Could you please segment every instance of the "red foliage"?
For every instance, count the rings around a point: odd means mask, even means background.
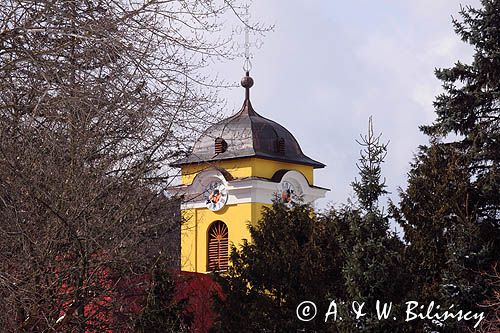
[[[179,301],[185,299],[187,300],[187,305],[186,309],[187,313],[192,319],[191,332],[208,333],[213,324],[216,315],[213,309],[213,296],[216,295],[220,297],[223,296],[221,287],[207,274],[188,272],[181,272],[176,275],[176,280],[177,288],[175,298]]]

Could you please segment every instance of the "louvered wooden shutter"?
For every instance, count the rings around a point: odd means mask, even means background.
[[[220,138],[216,138],[215,141],[215,154],[219,154],[224,153],[227,149],[227,143],[224,139]]]
[[[221,221],[216,221],[210,226],[208,234],[208,271],[221,270],[226,270],[228,266],[228,229],[225,223]]]
[[[285,142],[284,138],[279,138],[277,142],[277,152],[282,155],[285,155]]]

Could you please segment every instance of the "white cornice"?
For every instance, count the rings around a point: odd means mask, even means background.
[[[277,192],[281,189],[280,184],[266,179],[253,177],[236,179],[227,181],[221,172],[215,169],[208,169],[201,172],[196,176],[191,185],[182,185],[168,189],[168,192],[173,195],[184,196],[185,201],[181,206],[182,209],[201,208],[205,207],[205,202],[203,194],[203,190],[206,185],[215,180],[222,181],[226,187],[228,195],[227,205],[246,203],[256,203],[271,204]],[[304,202],[308,203],[312,203],[319,198],[323,198],[328,190],[309,185],[307,180],[303,174],[294,170],[285,173],[280,181],[292,182],[298,189]]]

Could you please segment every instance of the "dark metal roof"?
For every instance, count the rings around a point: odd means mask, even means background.
[[[248,157],[258,157],[268,159],[309,165],[315,168],[323,168],[325,165],[304,155],[296,139],[286,128],[275,122],[259,115],[252,107],[249,96],[249,90],[254,81],[248,75],[242,79],[242,84],[246,89],[246,97],[241,110],[236,114],[208,128],[201,136],[195,144],[192,151],[187,157],[175,162],[171,166],[177,166],[196,163]],[[222,138],[228,145],[222,153],[215,154],[215,142],[216,138]],[[280,147],[279,140],[282,142]]]

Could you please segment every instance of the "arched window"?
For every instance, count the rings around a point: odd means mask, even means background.
[[[221,221],[217,221],[212,223],[208,230],[208,271],[221,270],[226,270],[228,266],[228,229],[225,223]]]

